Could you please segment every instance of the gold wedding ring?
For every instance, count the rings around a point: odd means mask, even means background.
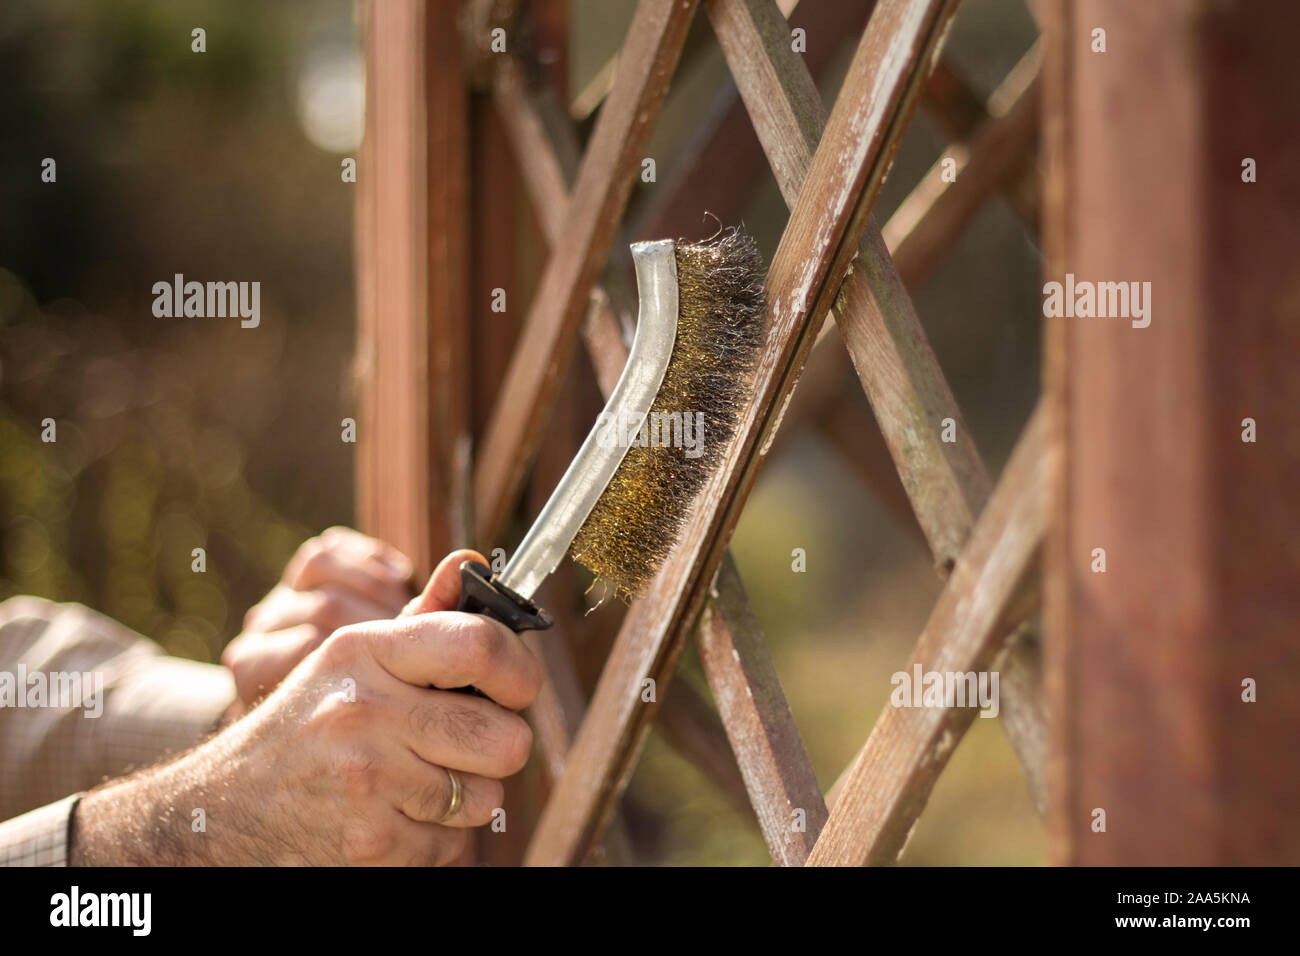
[[[450,768],[445,768],[451,784],[451,795],[449,805],[445,814],[439,819],[438,823],[445,823],[458,813],[462,805],[463,789],[461,782],[455,773]]]

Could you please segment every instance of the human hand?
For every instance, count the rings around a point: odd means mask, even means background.
[[[395,617],[412,597],[412,562],[389,544],[347,528],[332,527],[301,545],[285,569],[281,582],[246,613],[242,632],[224,650],[221,661],[233,673],[241,709],[250,708],[277,685],[294,667],[336,630],[352,624]]]
[[[443,561],[420,596],[397,619],[354,624],[337,631],[303,661],[256,710],[204,744],[172,762],[97,789],[83,797],[74,814],[70,858],[79,864],[445,864],[462,854],[468,828],[489,822],[504,798],[500,780],[522,769],[531,748],[532,730],[514,711],[530,705],[542,686],[542,665],[511,630],[489,618],[445,610],[458,602],[460,561],[482,558],[472,552],[456,552]],[[478,687],[492,699],[430,688]],[[194,833],[190,824],[195,810],[204,809],[205,831]],[[461,801],[454,807],[452,773],[461,786]]]

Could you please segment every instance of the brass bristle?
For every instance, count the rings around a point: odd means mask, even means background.
[[[675,251],[679,297],[678,325],[671,359],[651,410],[651,422],[667,420],[655,414],[690,413],[703,416],[703,439],[697,457],[688,457],[688,448],[633,445],[570,546],[570,555],[627,600],[642,592],[673,548],[694,499],[719,463],[735,432],[765,336],[764,265],[753,238],[737,229],[727,229],[711,240],[698,243],[677,242]]]

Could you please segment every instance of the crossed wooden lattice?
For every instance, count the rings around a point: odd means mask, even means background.
[[[733,797],[743,788],[775,863],[850,864],[894,861],[975,710],[885,707],[855,760],[826,795],[821,793],[727,544],[759,469],[783,434],[815,419],[888,506],[908,511],[947,581],[906,666],[944,672],[987,670],[1001,654],[1001,716],[1042,811],[1045,735],[1035,640],[1025,635],[1037,610],[1046,492],[1043,413],[1034,412],[997,486],[992,483],[905,291],[945,253],[985,199],[1000,192],[1032,231],[1037,223],[1038,52],[1030,51],[984,106],[938,59],[957,0],[807,3],[824,37],[865,28],[829,118],[825,116],[807,59],[792,49],[789,0],[704,0],[703,7],[744,105],[723,98],[708,111],[694,157],[637,228],[667,235],[680,209],[725,211],[746,179],[723,153],[747,113],[791,214],[768,273],[770,333],[739,436],[668,563],[647,594],[628,609],[590,700],[583,695],[561,633],[532,640],[551,677],[531,714],[550,792],[522,857],[530,865],[586,862],[601,844],[653,721]],[[495,542],[515,511],[580,339],[607,394],[627,358],[617,293],[602,291],[602,273],[658,112],[687,40],[698,0],[640,0],[596,119],[582,156],[571,123],[507,56],[491,66],[491,102],[550,252],[473,459],[467,452],[472,393],[463,388],[471,330],[464,323],[469,219],[464,108],[436,84],[463,85],[464,52],[455,33],[442,27],[457,5],[451,0],[385,2],[368,7],[369,94],[365,159],[371,179],[358,208],[361,322],[358,355],[363,404],[359,505],[364,526],[406,548],[425,567],[454,541]],[[923,100],[954,141],[955,182],[936,164],[881,231],[869,214],[909,119]],[[830,314],[872,408],[898,479],[872,455],[820,371],[839,358],[822,326]],[[680,683],[661,707],[638,693],[646,678],[664,688],[689,637],[694,637],[721,721]],[[955,421],[960,441],[942,441],[943,420]],[[719,759],[724,732],[739,773]],[[720,167],[733,171],[730,187],[706,176]]]

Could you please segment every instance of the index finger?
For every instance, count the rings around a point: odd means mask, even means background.
[[[541,689],[544,673],[541,663],[514,632],[501,623],[483,616],[454,611],[439,611],[386,621],[378,634],[370,630],[375,624],[367,625],[367,632],[377,637],[371,644],[374,660],[394,677],[414,686],[453,689],[472,685],[500,705],[511,710],[519,710],[531,704]]]

